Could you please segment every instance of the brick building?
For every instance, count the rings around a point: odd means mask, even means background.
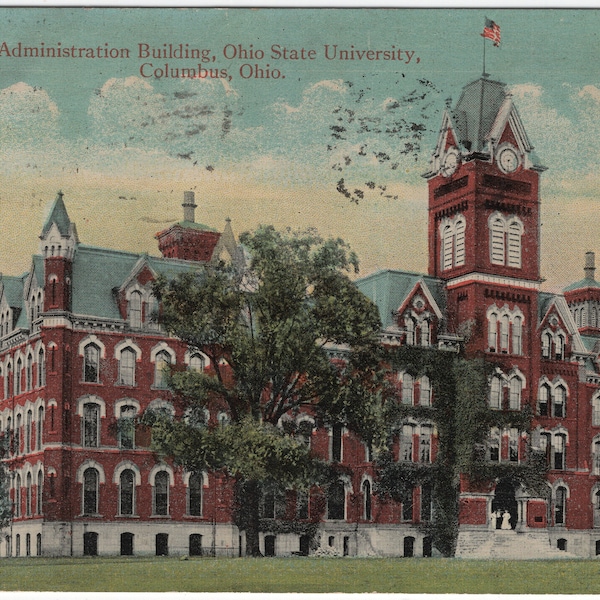
[[[29,273],[0,280],[0,429],[7,432],[14,513],[10,526],[0,533],[0,555],[191,554],[209,553],[236,556],[243,550],[244,540],[231,520],[232,487],[211,473],[186,473],[148,451],[148,432],[130,424],[149,407],[162,407],[181,418],[164,383],[164,365],[181,365],[191,369],[211,369],[208,359],[165,335],[150,317],[156,307],[150,282],[159,274],[171,277],[217,260],[244,261],[228,221],[222,234],[195,222],[194,193],[185,192],[183,220],[157,235],[162,258],[82,245],[60,193],[42,230],[39,254],[33,256]],[[495,556],[493,548],[508,547],[516,540],[534,556],[552,555],[551,548],[582,556],[600,555],[600,283],[595,282],[593,253],[586,256],[585,277],[558,295],[541,291],[539,175],[544,171],[504,84],[483,77],[467,85],[454,108],[447,107],[429,171],[429,274],[387,270],[364,277],[356,285],[378,305],[383,325],[382,340],[390,345],[431,346],[485,358],[496,366],[489,382],[489,406],[496,411],[517,412],[529,405],[535,417],[531,434],[513,428],[490,430],[486,451],[489,462],[520,463],[528,447],[545,451],[549,465],[547,494],[537,498],[501,479],[482,490],[461,479],[458,556]],[[314,430],[308,437],[314,452],[353,468],[334,485],[309,497],[264,498],[263,517],[306,520],[324,496],[319,533],[321,544],[345,555],[431,556],[436,550],[420,525],[431,514],[432,490],[422,485],[401,503],[380,500],[374,493],[373,463],[369,448],[342,426]],[[405,422],[395,449],[397,462],[432,463],[437,455],[436,425],[432,417]],[[400,402],[426,407],[436,404],[429,379],[402,372],[398,374]],[[265,554],[307,553],[307,538],[301,534],[265,532],[260,540]],[[214,423],[227,416],[216,411],[208,416]],[[308,423],[312,427],[310,414],[297,418]]]

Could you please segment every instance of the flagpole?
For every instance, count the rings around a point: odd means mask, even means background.
[[[489,76],[489,75],[486,71],[486,37],[482,35],[483,39],[483,71],[482,76],[485,78]]]

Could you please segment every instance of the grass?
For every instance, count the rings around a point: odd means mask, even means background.
[[[538,594],[551,592],[555,594],[600,594],[600,562],[588,560],[530,561],[473,561],[450,559],[392,559],[318,558],[224,559],[202,558],[183,561],[177,558],[116,558],[76,558],[0,559],[0,591],[122,592],[251,592],[304,593],[335,592],[515,594],[519,593]]]

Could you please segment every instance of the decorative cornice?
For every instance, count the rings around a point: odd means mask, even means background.
[[[468,283],[483,283],[515,287],[539,291],[541,287],[541,281],[527,280],[475,272],[447,280],[446,286],[448,290]]]

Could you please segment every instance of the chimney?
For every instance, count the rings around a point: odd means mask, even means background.
[[[594,272],[595,273],[595,252],[586,252],[585,257],[585,264],[584,271],[586,279],[595,280]]]
[[[192,191],[184,191],[184,201],[182,205],[184,210],[184,221],[195,222],[195,209],[197,206],[195,203],[195,193]]]

